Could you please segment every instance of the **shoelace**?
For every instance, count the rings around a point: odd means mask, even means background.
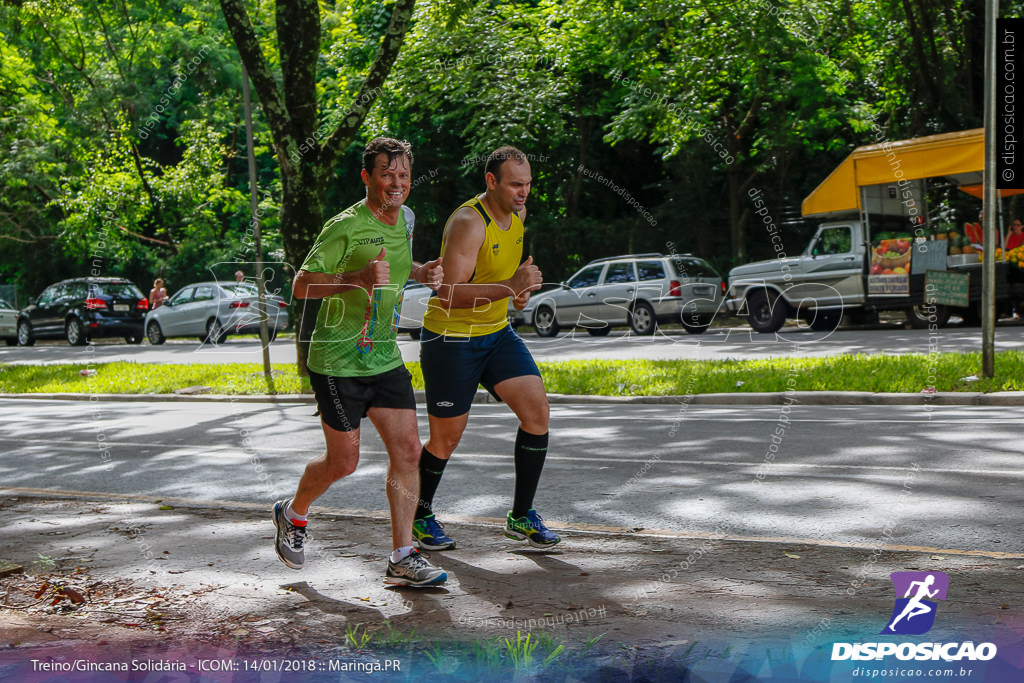
[[[542,534],[550,532],[543,523],[543,519],[536,511],[532,516],[528,514],[526,519],[530,520],[530,527],[539,533]]]
[[[286,534],[287,535],[291,546],[296,550],[301,550],[303,546],[306,532],[305,528],[292,525]]]
[[[415,570],[425,568],[429,566],[426,560],[418,553],[413,553],[408,556],[409,560],[408,565],[410,568]]]

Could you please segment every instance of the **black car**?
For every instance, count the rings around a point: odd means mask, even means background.
[[[123,336],[128,343],[140,344],[144,335],[144,319],[148,309],[148,300],[133,282],[118,278],[77,278],[59,282],[48,287],[19,314],[17,332],[19,346],[30,346],[39,338],[66,338],[70,345],[83,345],[93,338]]]

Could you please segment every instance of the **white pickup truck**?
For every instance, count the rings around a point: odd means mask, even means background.
[[[983,129],[857,148],[803,203],[803,215],[822,219],[813,238],[800,255],[757,262],[735,267],[729,272],[726,305],[731,313],[745,314],[751,327],[761,333],[775,333],[791,318],[804,320],[815,330],[834,330],[845,313],[867,320],[879,311],[904,310],[911,325],[922,327],[945,325],[953,311],[969,322],[980,321],[981,264],[977,253],[960,254],[958,232],[943,233],[937,225],[929,225],[927,199],[931,178],[975,194],[983,163]],[[1006,306],[1010,296],[1010,270],[1005,262],[997,262],[997,305]],[[950,285],[946,291],[935,283]]]

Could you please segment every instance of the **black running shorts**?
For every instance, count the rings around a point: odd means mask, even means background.
[[[369,409],[374,407],[415,410],[415,399],[411,382],[411,376],[406,367],[402,365],[384,373],[365,377],[338,377],[323,375],[309,370],[310,380],[323,422],[336,431],[347,432],[353,431],[359,427],[361,419],[366,416]]]
[[[539,370],[524,342],[510,326],[493,333],[474,337],[448,337],[434,333],[424,328],[420,338],[421,366],[424,379],[428,414],[443,418],[461,416],[469,411],[478,386],[482,386],[498,399],[493,387],[506,379],[530,375],[540,376]]]

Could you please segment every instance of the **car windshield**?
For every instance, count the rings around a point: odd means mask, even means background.
[[[105,282],[103,283],[90,283],[90,296],[103,296],[117,298],[135,298],[139,299],[144,298],[142,294],[134,284],[126,282]]]
[[[589,266],[583,269],[573,276],[567,284],[570,288],[575,289],[589,287],[597,284],[604,267],[604,264]]]
[[[13,305],[12,307],[6,300],[0,299],[0,309],[13,309]]]

